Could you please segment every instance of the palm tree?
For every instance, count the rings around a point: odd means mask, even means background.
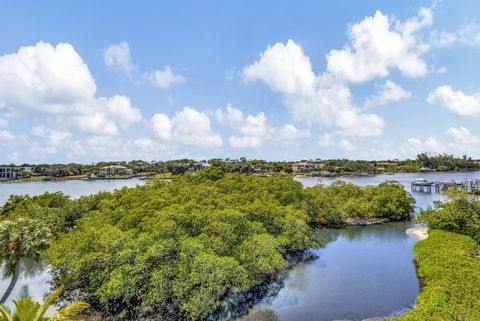
[[[4,303],[10,295],[14,288],[20,274],[21,260],[25,258],[37,261],[40,260],[40,251],[47,247],[51,236],[50,229],[41,225],[35,220],[24,218],[17,218],[17,219],[0,222],[0,264],[3,264],[3,278],[11,277],[10,283],[3,296],[0,300],[0,304]]]
[[[13,300],[15,307],[15,312],[11,313],[8,309],[0,305],[0,321],[71,321],[77,316],[79,312],[89,307],[88,303],[77,301],[61,309],[52,316],[48,318],[44,316],[49,307],[51,307],[54,302],[63,290],[63,286],[62,286],[50,295],[43,304],[41,304],[29,297],[24,298],[18,301]]]

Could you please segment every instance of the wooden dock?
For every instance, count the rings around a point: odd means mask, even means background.
[[[468,192],[476,195],[480,195],[480,179],[457,181],[448,179],[441,181],[430,182],[424,179],[417,179],[411,183],[411,190],[415,192],[421,192],[430,193],[433,191],[437,193],[444,191],[450,188],[455,188],[468,191]]]

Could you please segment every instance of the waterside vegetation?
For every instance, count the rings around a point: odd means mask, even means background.
[[[414,249],[415,258],[418,274],[422,282],[423,288],[417,299],[416,307],[409,313],[397,319],[399,321],[442,320],[456,320],[471,321],[480,320],[480,249],[479,245],[480,239],[480,200],[476,197],[459,190],[452,189],[447,191],[448,201],[444,202],[435,202],[434,207],[423,211],[418,215],[417,221],[429,226],[429,237],[417,243]]]
[[[349,218],[381,217],[390,220],[407,219],[412,210],[413,198],[398,184],[389,182],[373,187],[362,187],[340,182],[328,187],[323,186],[305,189],[289,176],[264,177],[225,173],[214,167],[195,174],[176,175],[172,181],[153,180],[144,186],[84,197],[74,200],[58,193],[33,197],[13,196],[0,211],[1,224],[23,218],[36,220],[48,226],[51,232],[51,245],[47,252],[56,284],[65,284],[64,300],[83,299],[105,316],[127,319],[138,319],[151,315],[167,318],[204,319],[220,308],[222,300],[231,293],[241,293],[275,278],[278,272],[284,268],[288,254],[303,251],[317,245],[312,238],[313,226],[345,224]]]
[[[150,161],[139,160],[115,162],[100,162],[92,164],[24,164],[17,168],[22,169],[19,175],[21,181],[57,180],[94,178],[113,178],[113,176],[103,175],[101,169],[107,166],[122,166],[131,171],[131,175],[117,175],[117,178],[124,178],[132,176],[151,177],[159,174],[166,175],[181,175],[188,172],[195,172],[210,167],[218,169],[226,173],[235,173],[264,175],[295,174],[323,176],[356,175],[370,175],[382,173],[416,172],[423,171],[468,171],[480,169],[480,161],[467,156],[458,157],[445,154],[433,154],[421,153],[415,159],[397,160],[399,159],[375,161],[342,159],[317,159],[303,160],[308,166],[304,168],[295,168],[295,162],[279,161],[270,161],[254,159],[249,160],[244,157],[237,159],[218,159],[203,160],[183,159],[164,161]],[[9,165],[0,165],[0,167],[15,167],[14,163]],[[23,168],[32,169],[26,173]]]

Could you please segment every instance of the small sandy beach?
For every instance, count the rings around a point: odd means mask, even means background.
[[[415,228],[410,228],[406,230],[406,232],[409,236],[418,241],[426,239],[428,236],[427,228],[425,227],[419,227]]]

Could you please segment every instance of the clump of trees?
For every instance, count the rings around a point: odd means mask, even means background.
[[[428,226],[433,229],[440,229],[470,236],[478,242],[480,242],[480,201],[477,196],[472,195],[465,191],[454,189],[450,189],[446,191],[449,201],[445,202],[438,201],[434,203],[434,208],[431,208],[421,211],[417,217],[418,222]]]
[[[405,191],[401,185],[394,181],[389,181],[382,183],[377,186],[371,186],[363,187],[342,181],[337,181],[329,186],[318,185],[305,190],[306,198],[303,204],[303,207],[310,217],[310,222],[331,225],[343,225],[348,219],[357,218],[382,218],[394,221],[408,219],[413,211],[414,198],[410,194]]]
[[[298,208],[304,194],[301,184],[292,180],[275,177],[259,178],[249,176],[224,174],[220,171],[210,170],[198,175],[186,175],[175,178],[173,182],[156,181],[147,186],[117,191],[101,201],[97,209],[88,213],[78,221],[77,227],[57,240],[49,250],[49,260],[68,290],[80,289],[90,295],[89,300],[98,308],[111,312],[125,309],[134,314],[142,306],[155,307],[161,311],[177,311],[192,319],[203,319],[218,308],[221,298],[230,291],[239,292],[268,281],[285,265],[284,253],[306,249],[312,245],[306,214]]]
[[[461,157],[455,157],[454,155],[444,154],[436,154],[432,155],[426,153],[418,154],[416,159],[419,166],[424,167],[431,169],[435,169],[441,171],[456,171],[475,170],[480,169],[480,162],[473,160],[472,158],[465,155]]]
[[[289,176],[264,177],[227,173],[213,166],[206,170],[173,177],[173,181],[153,180],[145,186],[122,189],[112,193],[102,193],[73,200],[60,193],[49,193],[39,196],[12,196],[0,210],[0,223],[26,220],[50,230],[45,235],[51,245],[46,253],[56,282],[66,286],[65,299],[84,299],[96,309],[106,314],[118,315],[122,310],[126,319],[136,319],[148,311],[172,318],[204,319],[218,309],[223,299],[232,293],[245,292],[253,287],[271,281],[284,266],[288,255],[317,245],[312,239],[312,227],[319,225],[344,224],[348,218],[363,218],[380,217],[392,220],[407,219],[412,209],[413,199],[398,183],[388,182],[376,187],[361,187],[351,184],[338,182],[330,186],[306,188]]]

